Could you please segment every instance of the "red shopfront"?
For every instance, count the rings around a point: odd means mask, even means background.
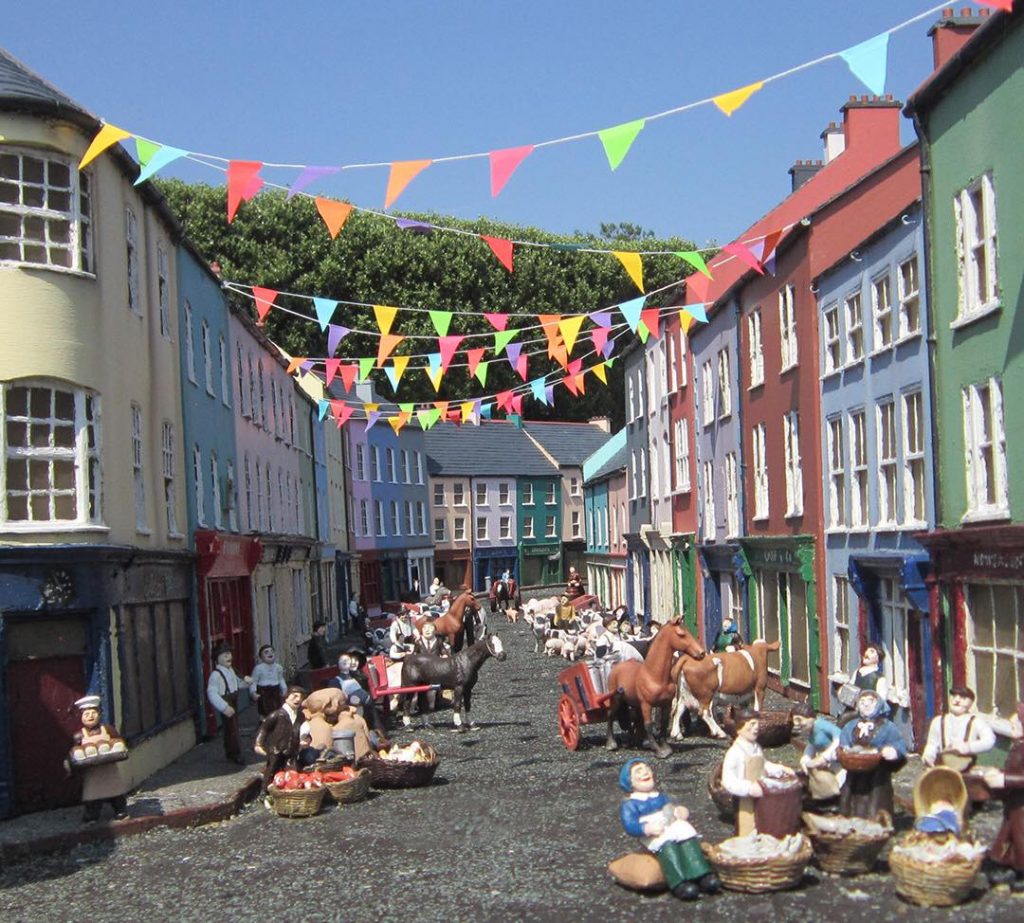
[[[196,532],[200,651],[207,734],[215,734],[217,728],[215,715],[205,698],[205,682],[213,668],[212,651],[223,642],[230,646],[234,656],[234,667],[239,676],[250,673],[254,665],[254,641],[251,576],[262,555],[262,545],[257,538],[201,530]]]

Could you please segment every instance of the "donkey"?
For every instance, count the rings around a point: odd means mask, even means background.
[[[493,634],[476,642],[449,657],[442,657],[427,654],[407,656],[402,662],[401,686],[434,685],[454,691],[453,710],[453,722],[456,729],[475,726],[468,720],[473,690],[482,665],[490,656],[502,662],[507,656],[500,639],[497,635]],[[411,694],[402,695],[403,722],[407,725],[411,722]]]

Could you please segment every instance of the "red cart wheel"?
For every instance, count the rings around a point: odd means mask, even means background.
[[[573,751],[578,750],[580,743],[580,731],[578,714],[573,700],[567,695],[563,695],[559,701],[558,712],[558,731],[566,748]]]

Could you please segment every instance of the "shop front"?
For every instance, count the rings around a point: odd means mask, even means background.
[[[519,584],[519,571],[517,554],[514,545],[505,547],[477,548],[474,554],[474,580],[473,587],[478,592],[488,592],[491,583],[502,576],[507,571]]]
[[[520,545],[520,569],[523,587],[536,586],[550,586],[565,583],[565,576],[562,572],[561,546],[559,542]]]
[[[463,585],[472,587],[472,559],[468,549],[435,549],[434,554],[434,576],[441,580],[442,585],[454,591]]]
[[[727,616],[731,619],[744,640],[751,640],[754,636],[745,606],[746,580],[739,544],[734,542],[720,543],[704,543],[697,546],[702,580],[703,618],[701,626],[705,645],[711,650]]]

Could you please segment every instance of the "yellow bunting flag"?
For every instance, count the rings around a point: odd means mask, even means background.
[[[286,374],[291,375],[306,361],[306,357],[294,357],[290,359],[286,372]]]
[[[564,340],[567,352],[571,354],[585,318],[585,315],[563,318],[559,323],[559,330]]]
[[[389,208],[398,198],[412,179],[432,163],[430,159],[425,160],[392,162],[387,187],[384,207]]]
[[[460,404],[462,422],[466,422],[472,419],[475,407],[475,401],[467,401]]]
[[[407,412],[401,412],[396,416],[388,417],[388,422],[397,436],[400,431],[408,422],[412,415]]]
[[[725,115],[730,116],[746,102],[752,95],[763,87],[763,82],[759,81],[743,87],[714,97],[713,102]]]
[[[132,136],[131,132],[126,131],[109,124],[104,124],[87,149],[80,162],[79,169],[81,170],[107,149],[120,141]]]
[[[398,308],[390,306],[380,305],[373,305],[376,322],[382,334],[389,334],[393,323],[397,313]]]
[[[687,334],[695,322],[695,318],[690,313],[685,310],[679,310],[679,316],[681,329],[684,334]]]
[[[383,334],[380,339],[376,365],[378,368],[383,367],[383,363],[394,350],[400,342],[404,341],[404,336],[392,334]]]
[[[634,283],[642,293],[644,292],[643,279],[643,267],[641,255],[635,252],[621,251],[613,251],[614,255],[618,258]]]
[[[332,239],[336,238],[352,212],[353,206],[347,203],[323,197],[316,197],[315,202],[317,209],[327,228]]]
[[[439,391],[444,372],[439,367],[435,373],[427,366],[423,367],[423,371],[430,381],[436,391]]]
[[[397,356],[392,359],[395,372],[395,381],[396,385],[401,379],[410,361],[410,356]]]
[[[597,377],[607,386],[606,366],[603,362],[591,368],[592,373]]]

